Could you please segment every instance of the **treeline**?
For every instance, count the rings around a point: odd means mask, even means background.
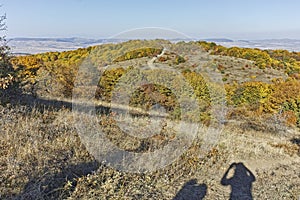
[[[37,89],[41,92],[41,90],[50,93],[54,96],[61,96],[70,97],[73,87],[75,78],[79,68],[83,61],[88,60],[94,67],[96,71],[114,62],[120,62],[125,60],[158,55],[162,50],[161,46],[157,45],[158,41],[146,41],[134,40],[119,44],[105,44],[86,48],[82,48],[72,51],[43,53],[34,55],[13,57],[11,60],[13,67],[17,73],[17,79],[21,82],[21,86],[28,92],[35,93]]]
[[[159,55],[162,51],[162,49],[150,48],[143,48],[141,49],[137,49],[127,52],[123,55],[118,57],[113,61],[115,62],[119,62],[133,59],[145,57],[153,57]]]
[[[250,48],[243,48],[235,47],[227,48],[217,44],[203,41],[197,43],[207,51],[209,51],[212,55],[216,55],[227,56],[245,59],[249,60],[254,61],[255,65],[261,69],[272,68],[280,70],[280,69],[284,70],[288,75],[296,78],[300,78],[299,76],[300,68],[300,52],[290,52],[286,50],[263,50],[255,48],[254,49]]]
[[[233,112],[229,115],[240,115],[238,114],[260,117],[276,114],[285,119],[288,124],[293,125],[300,126],[300,82],[292,77],[287,80],[277,79],[272,82],[274,83],[254,82],[247,82],[240,84],[225,84],[227,106],[232,107]],[[160,85],[150,84],[146,84],[134,92],[129,105],[140,107],[146,110],[158,103],[166,108],[167,111],[172,112],[175,116],[179,116],[179,106],[176,100],[176,96],[170,89]],[[219,91],[221,85],[209,83],[200,73],[188,70],[185,70],[181,73],[188,83],[193,89],[193,94],[195,95],[200,106],[201,112],[199,119],[207,124],[212,120],[210,110],[213,106],[214,97],[220,98]],[[108,101],[111,101],[112,94],[120,78],[133,68],[128,68],[126,69],[118,68],[107,70],[100,79],[99,89],[96,94],[97,98]],[[168,83],[174,88],[178,87],[176,81]],[[248,113],[239,113],[240,109],[246,110]],[[191,92],[186,90],[182,90],[182,92]]]
[[[12,58],[11,62],[16,72],[16,77],[25,91],[23,92],[34,94],[38,88],[47,91],[52,91],[54,95],[60,93],[64,96],[71,97],[71,92],[73,87],[74,79],[78,70],[78,67],[91,50],[92,49],[79,49],[74,51],[58,52],[52,52],[40,54],[25,56],[21,56]]]
[[[300,53],[283,50],[264,50],[234,47],[228,48],[212,43],[199,41],[190,43],[199,45],[205,50],[214,55],[227,56],[246,59],[253,61],[260,68],[271,68],[283,70],[291,77],[287,80],[276,79],[271,83],[256,82],[236,83],[229,83],[225,85],[227,94],[227,105],[234,108],[234,112],[229,115],[235,116],[241,108],[245,109],[252,115],[262,116],[270,114],[278,113],[287,119],[288,124],[300,126],[300,82],[298,82],[300,66]],[[48,92],[50,96],[71,97],[75,79],[80,65],[87,59],[93,64],[95,71],[105,69],[102,68],[115,62],[119,62],[131,59],[156,56],[162,52],[162,46],[158,45],[162,41],[146,41],[134,40],[120,44],[108,44],[71,51],[61,52],[54,52],[25,56],[15,57],[11,59],[11,63],[25,92],[38,93],[44,94]],[[150,109],[153,105],[158,104],[163,105],[167,111],[178,117],[180,114],[179,107],[176,95],[169,89],[160,85],[148,84],[136,89],[130,100],[130,105],[140,107],[144,109]],[[183,68],[181,74],[192,87],[201,108],[201,113],[200,120],[209,123],[211,118],[210,111],[212,104],[213,96],[219,92],[219,85],[208,85],[202,75],[190,69]],[[115,87],[118,82],[126,73],[135,67],[118,67],[105,70],[99,81],[95,97],[105,101],[110,101]],[[179,82],[174,81],[168,83],[174,87],[179,87]],[[184,62],[183,57],[179,63]],[[163,41],[166,43],[171,44],[167,41]]]
[[[293,125],[300,127],[300,81],[293,79],[289,79],[285,81],[278,79],[272,84],[265,83],[261,82],[248,82],[238,85],[226,85],[227,95],[227,103],[237,108],[235,112],[230,114],[236,115],[238,110],[243,109],[243,115],[247,115],[257,117],[261,117],[265,116],[269,114],[276,114],[287,122],[288,124]]]

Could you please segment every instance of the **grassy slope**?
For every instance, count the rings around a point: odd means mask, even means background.
[[[68,196],[72,199],[118,199],[122,198],[127,199],[173,199],[185,183],[192,179],[196,179],[199,184],[206,184],[208,188],[206,199],[227,199],[230,189],[220,184],[221,177],[232,162],[243,162],[252,172],[256,178],[253,187],[253,196],[258,199],[296,199],[299,194],[300,188],[299,170],[300,165],[299,154],[299,133],[286,131],[284,135],[275,134],[267,131],[269,127],[265,126],[265,131],[256,131],[250,128],[247,122],[230,122],[222,131],[216,146],[204,154],[201,148],[201,132],[189,150],[171,165],[152,173],[140,174],[133,174],[121,172],[98,164],[88,152],[80,141],[73,124],[73,115],[67,108],[56,111],[33,109],[29,111],[28,107],[18,106],[14,107],[0,107],[3,114],[1,122],[2,138],[1,143],[1,182],[0,191],[2,199],[13,198],[17,197],[21,199],[43,199],[64,198]],[[190,187],[189,195],[194,191]],[[236,123],[242,123],[239,127]]]
[[[264,118],[250,117],[239,117],[228,122],[222,131],[216,145],[207,152],[203,153],[203,132],[200,131],[197,138],[187,152],[166,168],[151,173],[141,174],[132,174],[118,171],[96,162],[81,142],[73,123],[74,119],[68,103],[45,100],[30,104],[23,106],[13,103],[0,107],[1,119],[0,125],[1,135],[0,147],[1,151],[0,162],[0,199],[63,199],[68,197],[73,199],[171,199],[186,196],[196,194],[199,198],[207,188],[205,199],[228,199],[230,192],[230,187],[221,185],[220,181],[225,172],[233,162],[242,162],[255,176],[256,180],[253,184],[252,194],[255,199],[297,199],[300,194],[300,181],[299,177],[300,159],[299,132],[295,129],[286,126],[275,117],[266,122]],[[223,56],[208,56],[204,53],[201,55],[211,63],[225,67],[223,77],[227,78],[226,82],[244,82],[247,78],[251,80],[269,82],[272,78],[286,77],[284,71],[269,69],[264,70],[257,68],[251,61]],[[145,64],[146,60],[142,58],[133,60],[116,63],[120,67],[132,64]],[[180,70],[184,67],[184,63],[177,66]],[[119,135],[115,134],[114,138],[118,140]],[[245,68],[246,63],[252,69]],[[204,61],[203,66],[210,65]],[[193,186],[185,185],[190,182]],[[202,131],[207,130],[204,126]],[[194,178],[197,183],[193,183]]]

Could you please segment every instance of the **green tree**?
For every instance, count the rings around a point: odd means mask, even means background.
[[[12,66],[9,61],[10,59],[10,49],[8,45],[6,40],[5,35],[1,36],[0,37],[0,94],[2,94],[4,89],[7,89],[12,83],[14,78],[13,75],[13,70]],[[5,22],[6,19],[6,15],[2,15],[1,17],[0,15],[0,32],[4,32],[7,28]]]

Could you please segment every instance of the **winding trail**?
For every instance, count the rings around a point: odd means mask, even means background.
[[[154,57],[149,61],[147,63],[150,68],[151,69],[155,69],[155,67],[153,63],[154,63],[154,61],[164,55],[167,49],[165,48],[164,48],[161,53],[161,54],[158,55]]]

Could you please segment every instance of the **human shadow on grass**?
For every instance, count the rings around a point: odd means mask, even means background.
[[[207,185],[205,184],[198,184],[196,179],[191,179],[191,180],[184,184],[182,188],[176,195],[173,199],[174,200],[203,200],[207,192]]]
[[[68,165],[62,168],[59,173],[50,174],[46,168],[43,176],[35,177],[30,177],[28,182],[25,186],[20,194],[13,199],[19,200],[28,199],[65,199],[73,192],[75,188],[77,183],[76,178],[85,176],[95,171],[99,168],[99,163],[95,161],[91,161],[93,162],[82,163],[74,165]],[[69,188],[64,188],[67,184]]]
[[[37,110],[40,112],[44,112],[45,110],[50,111],[58,111],[62,109],[67,109],[71,111],[75,111],[81,113],[91,114],[91,113],[103,115],[108,115],[113,112],[121,114],[128,113],[132,117],[139,117],[148,116],[161,118],[165,118],[165,115],[151,113],[151,114],[144,110],[134,110],[134,107],[126,108],[110,106],[102,105],[96,105],[91,102],[77,102],[72,99],[65,100],[47,99],[40,98],[33,95],[28,94],[24,94],[18,93],[20,94],[15,94],[9,97],[6,97],[10,99],[5,103],[1,102],[2,98],[0,95],[0,103],[4,104],[8,103],[13,106],[19,106],[21,105],[26,106],[29,111],[33,110]]]
[[[251,171],[242,163],[232,163],[225,173],[221,180],[221,184],[225,186],[230,185],[231,189],[230,200],[251,200],[253,199],[252,194],[252,184],[255,180],[255,177]],[[228,177],[230,172],[232,172],[233,170],[233,175],[232,177]]]
[[[14,95],[10,97],[9,102],[10,105],[15,106],[20,106],[18,105],[26,106],[29,110],[29,111],[34,109],[39,111],[42,112],[46,110],[51,111],[57,111],[63,109],[74,110],[74,108],[79,112],[88,113],[92,110],[93,110],[97,113],[102,114],[108,114],[112,111],[110,107],[100,105],[100,106],[96,105],[96,106],[92,104],[88,105],[85,103],[73,103],[71,98],[70,101],[68,101],[52,99],[45,99],[37,97],[33,95],[27,94],[14,94]]]

